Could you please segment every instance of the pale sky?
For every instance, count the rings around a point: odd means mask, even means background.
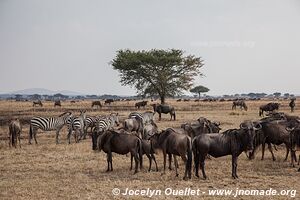
[[[204,59],[205,64],[202,70],[206,77],[196,78],[195,85],[201,84],[211,89],[208,94],[214,95],[257,92],[272,93],[278,91],[300,94],[300,0],[193,0],[163,0],[100,0],[96,1],[58,0],[0,0],[0,92],[9,92],[29,88],[45,88],[53,90],[70,90],[88,94],[106,94],[129,95],[135,94],[135,90],[128,87],[120,86],[118,72],[113,70],[109,63],[115,56],[117,50],[129,48],[134,50],[163,49],[177,48]]]

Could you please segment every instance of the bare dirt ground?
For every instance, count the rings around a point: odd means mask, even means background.
[[[125,119],[130,112],[135,110],[133,106],[135,102],[115,102],[110,106],[106,106],[101,109],[90,109],[91,101],[85,101],[72,104],[68,102],[62,102],[62,108],[53,108],[53,102],[45,102],[42,108],[33,108],[31,102],[0,101],[0,199],[125,199],[139,199],[148,197],[134,196],[112,196],[112,188],[118,188],[123,192],[127,189],[155,189],[164,191],[166,188],[179,189],[191,188],[206,192],[198,196],[168,196],[164,194],[152,197],[156,199],[233,199],[233,196],[209,196],[208,191],[214,189],[254,189],[267,190],[271,188],[278,190],[298,190],[295,199],[300,199],[300,184],[299,180],[300,174],[296,172],[298,168],[291,168],[289,162],[284,162],[285,148],[281,146],[275,151],[276,161],[272,161],[270,153],[266,151],[265,160],[260,161],[261,151],[257,153],[255,160],[249,161],[243,152],[238,161],[238,174],[240,178],[236,180],[231,178],[231,156],[207,160],[206,165],[206,170],[209,180],[198,179],[193,175],[191,181],[183,181],[184,165],[180,160],[179,177],[175,177],[175,171],[167,171],[166,175],[161,175],[162,165],[162,156],[160,152],[156,156],[160,172],[147,172],[148,160],[144,157],[144,169],[137,174],[133,175],[133,171],[129,171],[130,163],[130,157],[123,156],[114,154],[113,159],[114,172],[106,173],[106,155],[102,152],[93,152],[90,138],[75,145],[73,138],[72,144],[68,145],[66,138],[67,128],[63,129],[60,138],[61,144],[55,145],[55,132],[45,132],[39,131],[37,137],[39,144],[28,145],[28,121],[33,116],[55,116],[69,109],[77,114],[80,109],[87,109],[87,113],[91,115],[102,114],[108,114],[112,112],[120,113],[121,119]],[[177,108],[177,121],[169,121],[169,115],[163,115],[163,120],[157,123],[160,129],[171,127],[179,127],[182,123],[194,120],[201,116],[206,117],[211,120],[219,121],[223,130],[230,128],[237,128],[243,120],[258,119],[258,107],[267,101],[260,101],[247,102],[249,108],[247,112],[237,110],[232,112],[231,107],[232,102],[176,102],[171,100],[167,101]],[[8,134],[7,122],[14,117],[18,117],[23,121],[22,148],[9,148],[6,138]],[[290,199],[291,196],[239,196],[235,199]],[[287,101],[281,101],[280,111],[290,113]],[[294,115],[299,115],[300,111],[296,108]],[[151,110],[150,105],[145,110]]]

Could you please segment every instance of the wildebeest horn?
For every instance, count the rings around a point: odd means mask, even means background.
[[[243,125],[245,124],[243,123],[241,123],[240,126],[241,129],[247,129],[248,127]]]
[[[263,126],[259,123],[257,123],[254,128],[254,130],[260,130],[262,127]]]
[[[286,129],[288,132],[292,132],[294,130],[294,126],[293,128],[286,127]]]

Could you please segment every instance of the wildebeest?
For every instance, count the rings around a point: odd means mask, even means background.
[[[290,132],[290,140],[291,144],[290,149],[292,156],[293,154],[294,159],[291,159],[292,162],[291,163],[293,167],[295,167],[294,162],[295,158],[296,160],[296,155],[295,153],[297,148],[300,148],[300,128],[299,124],[295,127],[291,128],[287,127],[286,130]],[[300,156],[299,154],[298,164],[299,166],[300,160]],[[297,170],[300,171],[300,168]]]
[[[77,102],[75,100],[71,100],[70,103],[72,103],[72,104]]]
[[[291,112],[294,112],[295,102],[296,99],[294,98],[292,99],[291,100],[289,104],[290,109],[291,107]]]
[[[180,102],[182,101],[182,99],[178,99],[175,101]]]
[[[112,99],[106,99],[104,103],[105,105],[108,104],[109,105],[113,102],[115,101]]]
[[[59,133],[63,126],[70,123],[70,121],[72,117],[72,113],[70,112],[66,112],[64,113],[63,113],[57,117],[48,117],[50,118],[42,117],[36,117],[32,118],[30,122],[29,139],[29,144],[31,144],[31,139],[34,138],[36,145],[37,143],[36,136],[38,129],[40,129],[44,131],[52,131],[56,130],[56,144],[58,144],[59,140],[58,142]]]
[[[60,100],[56,100],[54,103],[54,107],[58,106],[61,107],[61,101]]]
[[[101,108],[102,106],[100,101],[92,101],[92,103],[91,107],[94,108],[94,107]]]
[[[146,108],[144,107],[147,105],[148,101],[142,101],[140,102],[135,103],[135,108],[140,109],[140,107]]]
[[[238,105],[242,111],[244,109],[246,112],[248,108],[244,100],[235,100],[237,101],[233,101],[232,107],[232,111],[234,108],[235,110]]]
[[[162,113],[166,114],[170,113],[170,115],[171,119],[170,119],[171,121],[173,117],[174,120],[176,120],[176,116],[175,109],[173,106],[166,104],[152,104],[154,112],[157,112],[159,115],[159,120],[161,120],[161,115]]]
[[[260,106],[259,109],[259,116],[263,116],[263,113],[266,112],[272,112],[279,109],[280,104],[278,103],[270,102],[272,103],[269,103],[265,105]]]
[[[20,149],[21,147],[21,143],[20,136],[22,131],[22,127],[20,122],[19,119],[14,119],[16,120],[12,120],[9,125],[9,144],[10,148],[12,146],[16,148],[17,144],[18,141],[19,143]]]
[[[202,134],[194,138],[193,143],[193,148],[195,167],[196,170],[195,175],[199,178],[199,172],[198,174],[199,167],[199,163],[202,170],[202,174],[204,179],[208,178],[205,173],[205,158],[210,155],[216,158],[228,155],[232,155],[232,178],[238,178],[237,173],[237,159],[240,154],[244,151],[253,149],[253,140],[255,136],[257,130],[261,129],[261,124],[255,124],[250,121],[246,121],[240,124],[240,129],[231,129],[226,131],[221,134]]]
[[[126,131],[131,132],[135,131],[137,133],[138,137],[142,138],[144,134],[143,135],[144,125],[142,119],[141,119],[137,117],[132,117],[128,119],[125,119],[123,126]]]
[[[115,131],[111,130],[108,130],[101,134],[96,137],[92,137],[93,149],[94,150],[99,150],[99,151],[103,150],[107,155],[107,165],[108,163],[107,171],[113,171],[112,160],[112,154],[113,152],[119,154],[124,155],[128,153],[131,153],[135,161],[135,170],[134,174],[138,172],[138,167],[139,161],[141,157],[142,151],[142,144],[140,139],[134,135],[122,133],[119,133]]]
[[[41,107],[43,107],[43,105],[41,101],[42,100],[36,100],[38,101],[33,101],[33,107],[37,106],[37,105]]]
[[[191,138],[188,136],[183,134],[177,133],[174,129],[170,128],[169,128],[157,134],[155,134],[150,137],[150,141],[152,142],[153,146],[154,149],[158,148],[162,150],[163,154],[164,162],[164,169],[163,174],[165,174],[166,164],[166,158],[167,154],[169,155],[173,155],[174,159],[175,165],[176,176],[178,176],[177,167],[178,169],[178,164],[176,156],[180,156],[184,162],[185,164],[185,171],[184,180],[192,178],[191,177],[192,157]]]
[[[218,132],[222,129],[219,127],[220,123],[215,122],[211,122],[211,121],[203,117],[201,117],[196,121],[198,122],[189,123],[185,123],[181,125],[181,127],[186,133],[188,135],[192,138],[194,138],[194,137],[204,133],[220,133]]]
[[[146,155],[149,160],[149,167],[148,171],[151,171],[152,161],[153,160],[155,164],[156,168],[156,171],[158,171],[158,168],[155,156],[155,152],[152,145],[151,141],[149,140],[142,139],[141,141],[142,143],[142,151],[140,156],[145,155]],[[140,167],[142,170],[143,164],[143,159],[141,156],[140,161]],[[130,170],[132,170],[133,158],[133,156],[131,156],[131,165]]]
[[[265,159],[264,158],[265,144],[268,144],[268,148],[272,155],[272,158],[274,162],[276,159],[273,152],[271,144],[277,145],[284,144],[285,144],[286,148],[286,155],[284,161],[286,161],[288,157],[289,151],[291,146],[290,137],[289,131],[286,130],[289,125],[293,123],[294,123],[295,119],[287,120],[277,120],[266,118],[259,121],[259,122],[262,126],[262,128],[258,134],[258,138],[259,139],[255,138],[255,148],[250,152],[249,157],[250,159],[255,157],[254,156],[255,152],[257,148],[261,143],[262,147],[262,156],[261,160]],[[292,153],[290,158],[295,159],[293,154]]]

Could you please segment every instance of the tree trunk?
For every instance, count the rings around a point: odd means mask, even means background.
[[[198,93],[199,95],[199,100],[200,98],[200,92]]]
[[[165,96],[163,95],[160,96],[161,104],[164,104],[165,102]]]

